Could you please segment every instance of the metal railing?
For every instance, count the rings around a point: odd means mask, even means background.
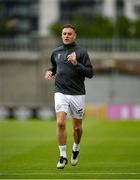
[[[83,39],[78,39],[78,42],[80,45],[88,50],[98,52],[134,52],[132,53],[138,52],[136,53],[140,52],[140,39],[99,39],[85,38],[81,38]],[[29,38],[25,39],[13,38],[0,38],[0,52],[17,51],[28,51],[30,52],[39,51],[41,47],[40,48],[40,44],[39,37],[35,38]]]
[[[0,52],[16,51],[39,51],[40,47],[39,40],[39,38],[21,38],[23,39],[19,38],[0,38]]]
[[[80,45],[86,48],[91,51],[102,52],[140,52],[140,39],[94,39],[88,38],[90,39],[80,39],[77,41],[81,44]]]

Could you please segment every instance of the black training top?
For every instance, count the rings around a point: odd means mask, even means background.
[[[53,50],[51,57],[52,68],[48,69],[50,70],[54,73],[52,74],[55,75],[55,87],[54,91],[56,92],[60,92],[64,94],[73,95],[82,95],[86,93],[85,90],[85,85],[84,83],[85,77],[92,78],[93,76],[93,69],[88,55],[86,50],[81,48],[81,47],[74,42],[75,43],[73,43],[69,45],[63,45]],[[73,65],[72,63],[67,61],[67,56],[72,53],[73,52],[75,52],[76,53],[77,65]]]

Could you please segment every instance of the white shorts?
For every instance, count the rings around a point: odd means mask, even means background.
[[[83,118],[85,103],[85,95],[66,95],[58,92],[54,94],[55,102],[55,111],[58,112],[62,111],[67,113],[70,112],[70,115],[74,118],[78,119],[82,119]]]

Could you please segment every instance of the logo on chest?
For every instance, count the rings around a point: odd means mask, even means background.
[[[61,54],[59,52],[57,55],[57,59],[60,59],[61,58]]]

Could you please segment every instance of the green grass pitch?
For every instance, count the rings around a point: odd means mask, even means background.
[[[116,121],[99,121],[84,119],[83,126],[84,131],[82,140],[79,160],[79,164],[75,167],[71,166],[70,161],[66,167],[62,170],[55,169],[58,159],[59,152],[58,150],[55,131],[56,125],[56,121],[42,121],[36,120],[24,121],[8,120],[0,122],[0,179],[140,179],[140,121],[122,121],[124,122]],[[67,142],[67,149],[68,159],[70,159],[73,140],[72,139],[72,122],[68,119],[67,124],[68,137]]]

